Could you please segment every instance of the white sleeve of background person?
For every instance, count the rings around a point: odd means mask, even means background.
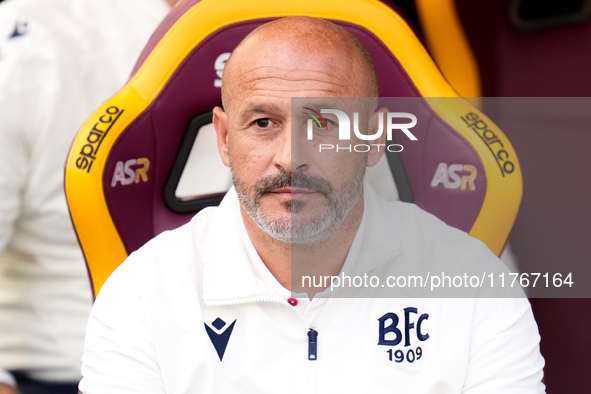
[[[26,144],[26,138],[20,126],[14,123],[13,118],[26,117],[19,108],[23,103],[19,96],[12,96],[13,88],[19,89],[15,86],[9,86],[13,66],[6,52],[6,37],[8,36],[6,19],[13,21],[0,11],[0,135],[0,254],[4,250],[14,231],[14,225],[20,210],[20,196],[23,191],[27,169],[27,162],[28,150]]]
[[[84,121],[97,107],[120,89],[128,78],[136,60],[152,33],[170,8],[164,0],[20,0],[0,2],[0,366],[6,369],[27,371],[31,378],[44,381],[79,381],[84,331],[92,301],[90,285],[83,257],[71,224],[63,188],[64,165],[74,136]]]

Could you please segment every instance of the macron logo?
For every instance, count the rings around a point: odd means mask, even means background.
[[[18,20],[15,24],[15,27],[12,33],[9,37],[9,39],[12,39],[17,37],[22,36],[27,34],[28,30],[27,28],[28,24],[27,22],[18,22]]]
[[[231,325],[222,331],[226,324],[221,318],[216,318],[211,324],[213,328],[204,323],[206,331],[219,357],[220,361],[222,361],[228,342],[233,330],[236,320],[230,324]]]

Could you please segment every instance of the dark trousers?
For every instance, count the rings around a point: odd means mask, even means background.
[[[22,373],[17,371],[11,371],[18,384],[19,392],[23,394],[78,394],[78,382],[45,382],[31,379],[27,377]]]

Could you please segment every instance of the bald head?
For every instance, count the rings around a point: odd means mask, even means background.
[[[293,64],[293,71],[298,72],[307,67],[322,73],[333,74],[350,88],[342,96],[359,97],[377,97],[379,93],[377,78],[373,62],[368,52],[358,40],[346,30],[330,22],[316,18],[301,16],[294,16],[281,19],[262,25],[249,34],[235,49],[226,64],[223,76],[222,91],[222,103],[227,110],[232,100],[232,91],[239,82],[239,77],[245,68],[262,68],[272,64],[281,56],[286,64]]]

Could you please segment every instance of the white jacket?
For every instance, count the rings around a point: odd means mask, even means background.
[[[289,292],[282,294],[271,290],[256,272],[263,262],[252,260],[250,239],[245,239],[236,193],[232,189],[219,207],[202,210],[188,225],[158,236],[128,258],[108,280],[97,298],[88,325],[80,388],[84,394],[133,393],[353,393],[358,392],[535,394],[544,392],[538,332],[527,299],[331,298],[324,301],[312,328],[301,313],[287,302]],[[391,253],[389,265],[411,261],[428,252],[433,259],[467,256],[471,259],[497,261],[484,245],[410,204],[380,200],[366,183],[365,194],[364,230],[357,261],[367,267]],[[317,331],[317,360],[309,360],[309,328]]]
[[[70,145],[78,129],[93,110],[118,90],[128,78],[135,62],[154,29],[167,13],[169,6],[164,0],[10,0],[0,4],[0,338],[0,367],[21,370],[33,378],[49,381],[79,381],[84,331],[92,303],[92,294],[84,261],[71,224],[63,189],[64,166]]]

